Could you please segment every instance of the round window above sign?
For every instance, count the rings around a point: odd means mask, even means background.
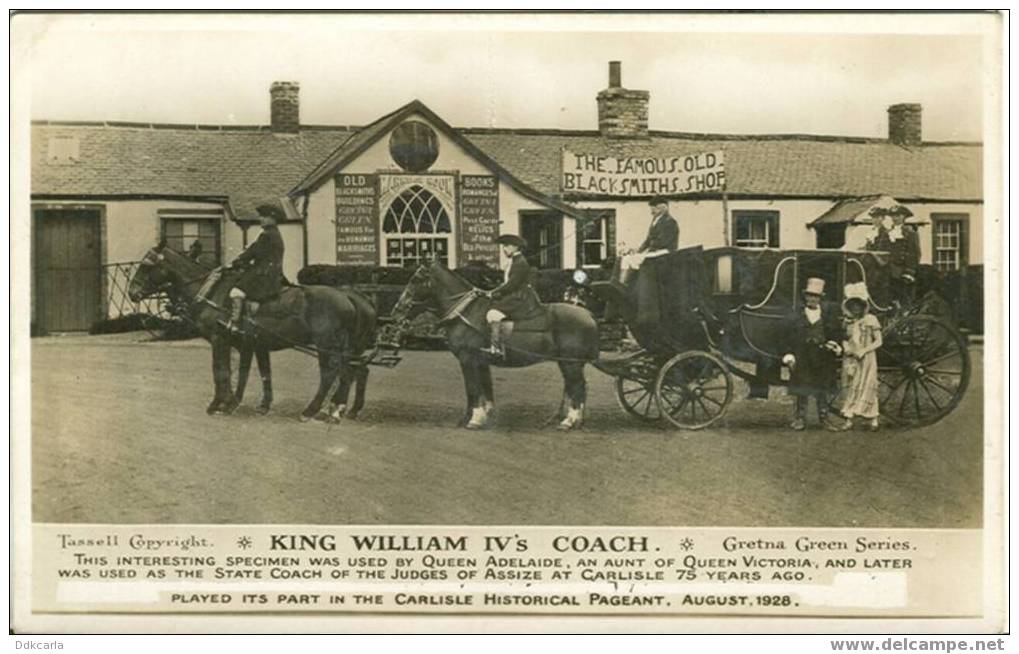
[[[418,121],[407,121],[396,127],[391,134],[389,145],[391,157],[404,171],[417,173],[426,171],[437,159],[439,152],[438,138],[434,130],[426,124]]]

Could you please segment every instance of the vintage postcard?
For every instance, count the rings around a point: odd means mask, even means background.
[[[26,14],[11,19],[13,633],[244,631],[1005,632],[1008,628],[1004,579],[1005,470],[1002,20],[998,14],[91,14]]]

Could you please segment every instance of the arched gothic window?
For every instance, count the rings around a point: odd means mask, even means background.
[[[391,203],[384,216],[382,229],[386,245],[386,264],[390,266],[417,266],[427,257],[437,256],[447,265],[451,239],[451,221],[446,209],[438,198],[420,185],[412,185],[400,193]]]

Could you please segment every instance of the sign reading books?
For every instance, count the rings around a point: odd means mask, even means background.
[[[499,182],[495,176],[475,175],[465,175],[461,177],[460,192],[461,222],[461,262],[482,261],[495,266],[499,265],[499,249],[496,240],[499,235]]]

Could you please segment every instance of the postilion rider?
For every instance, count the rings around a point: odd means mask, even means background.
[[[490,326],[491,346],[483,351],[501,359],[505,354],[505,343],[509,336],[510,326],[507,321],[524,319],[537,312],[542,304],[533,286],[535,272],[527,261],[523,253],[525,242],[520,236],[505,233],[496,240],[502,247],[503,254],[508,260],[508,264],[504,271],[504,283],[486,294],[494,301],[486,315],[486,319]]]
[[[229,294],[231,301],[231,313],[227,327],[233,334],[241,333],[241,322],[245,301],[256,302],[265,302],[278,296],[282,290],[284,242],[276,224],[284,218],[283,210],[276,204],[264,204],[256,207],[262,231],[258,238],[235,259],[230,268],[242,271]]]

